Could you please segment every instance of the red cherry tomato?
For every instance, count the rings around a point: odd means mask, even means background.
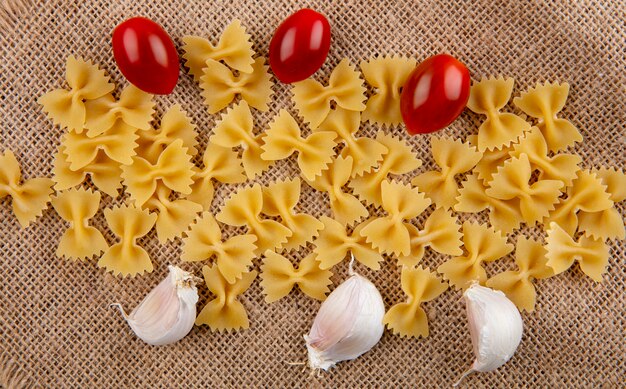
[[[401,97],[401,111],[403,120],[407,127],[409,134],[428,133],[439,130],[447,126],[455,120],[463,110],[469,98],[470,84],[470,77],[468,69],[454,57],[445,54],[441,54],[430,57],[417,66],[410,75],[402,90]]]
[[[158,24],[149,19],[141,17],[135,17],[125,21],[116,27],[113,32],[112,41],[114,57],[121,72],[130,82],[143,91],[153,94],[170,94],[178,81],[179,65],[178,54],[172,40],[164,29]]]
[[[310,9],[301,9],[284,20],[274,33],[269,48],[269,60],[270,66],[278,79],[284,83],[292,83],[306,79],[318,70],[324,63],[330,47],[331,32],[329,22],[322,14]]]

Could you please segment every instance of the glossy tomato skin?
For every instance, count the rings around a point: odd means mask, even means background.
[[[149,19],[141,17],[132,17],[119,25],[113,30],[112,42],[114,57],[119,68],[128,81],[147,93],[156,94],[170,94],[177,83],[179,71],[179,61],[178,54],[172,40],[164,29],[158,24]]]
[[[406,81],[401,94],[401,113],[408,132],[413,135],[433,132],[444,128],[453,122],[461,113],[465,107],[469,97],[470,87],[470,77],[468,69],[454,57],[446,54],[441,54],[430,57],[417,66]]]
[[[325,16],[311,9],[302,9],[285,19],[275,31],[269,46],[269,60],[270,66],[278,79],[284,83],[292,83],[306,79],[318,70],[325,61],[330,47],[331,35],[330,25]]]

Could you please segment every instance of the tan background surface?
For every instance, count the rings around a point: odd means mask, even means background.
[[[273,30],[286,15],[308,4],[327,15],[332,25],[333,41],[327,64],[315,77],[325,81],[330,69],[344,56],[354,63],[377,54],[397,53],[422,59],[439,52],[449,52],[466,63],[474,79],[494,73],[516,77],[516,94],[539,81],[568,81],[572,90],[563,115],[580,128],[586,141],[576,147],[588,168],[605,164],[625,166],[625,1],[564,1],[553,4],[538,2],[445,0],[441,1],[327,2],[251,1],[91,1],[32,3],[0,2],[0,149],[12,149],[22,164],[25,176],[48,175],[61,133],[44,115],[35,100],[44,92],[64,85],[64,66],[67,55],[79,55],[100,63],[122,87],[125,83],[113,61],[109,35],[116,24],[133,15],[145,15],[164,25],[180,48],[182,35],[195,34],[215,38],[233,18],[240,18],[254,39],[256,51],[265,56]],[[469,366],[473,356],[460,292],[450,291],[425,306],[430,318],[431,337],[424,339],[403,339],[386,332],[378,346],[356,361],[341,364],[330,372],[314,376],[286,363],[307,359],[303,339],[320,304],[297,292],[271,305],[265,304],[257,281],[242,299],[250,315],[251,329],[234,333],[212,333],[207,327],[195,328],[189,336],[173,346],[156,348],[146,345],[134,337],[118,312],[108,308],[108,303],[122,301],[129,310],[166,274],[166,264],[179,264],[180,241],[160,247],[154,231],[143,241],[155,263],[154,273],[133,279],[118,279],[95,267],[95,261],[74,263],[56,258],[54,252],[64,223],[50,210],[26,231],[19,228],[6,199],[0,202],[0,383],[5,386],[92,387],[204,386],[209,387],[396,387],[448,386]],[[467,387],[618,387],[626,375],[625,318],[626,288],[625,243],[611,243],[611,261],[603,283],[597,285],[577,269],[538,283],[538,301],[535,313],[524,315],[525,335],[516,355],[506,366],[494,372],[469,377]],[[158,98],[159,116],[167,106],[179,101],[198,125],[203,148],[218,115],[209,115],[202,105],[199,89],[183,70],[179,84],[172,95]],[[380,289],[388,307],[401,299],[399,271],[389,259],[378,273],[359,267]],[[260,129],[280,107],[290,104],[288,88],[276,84],[274,102],[269,113],[255,116]],[[480,117],[466,113],[445,132],[463,137],[476,131]],[[306,187],[302,208],[321,216],[325,197]],[[432,166],[428,137],[409,138],[428,168]],[[294,163],[280,163],[260,180],[295,174]],[[488,266],[489,275],[513,265],[511,257]],[[222,186],[218,188],[215,209],[234,188]],[[93,222],[113,241],[100,211]],[[434,268],[446,258],[427,254],[424,263]],[[335,285],[345,276],[346,263],[339,265]],[[200,309],[208,299],[205,285],[201,285]],[[362,133],[373,134],[376,127],[365,125]],[[101,209],[115,203],[107,195]],[[406,137],[401,128],[392,131]],[[184,264],[185,269],[201,269]]]

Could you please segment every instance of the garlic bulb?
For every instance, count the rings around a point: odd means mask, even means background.
[[[189,333],[193,327],[196,316],[196,304],[198,300],[198,293],[195,284],[195,276],[175,266],[169,266],[169,275],[155,287],[131,313],[128,317],[119,303],[110,306],[117,306],[135,334],[145,342],[152,345],[164,345],[173,343],[181,339]]]
[[[371,349],[381,338],[384,328],[382,321],[385,311],[383,300],[377,288],[367,279],[353,272],[351,262],[349,271],[350,277],[335,289],[322,304],[308,335],[304,336],[308,352],[309,366],[314,369],[321,369],[326,370],[341,361],[354,359]]]
[[[523,322],[520,314],[513,302],[506,297],[504,293],[489,288],[474,284],[464,292],[464,297],[473,347],[476,358],[469,370],[465,372],[454,386],[456,387],[465,377],[473,372],[485,372],[494,370],[506,363],[513,355],[521,341],[523,330]]]

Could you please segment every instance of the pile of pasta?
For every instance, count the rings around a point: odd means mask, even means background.
[[[626,199],[626,173],[613,167],[584,168],[580,157],[567,149],[583,139],[576,127],[560,115],[568,94],[568,84],[542,83],[514,98],[513,103],[526,117],[505,110],[513,93],[514,81],[509,78],[486,78],[472,84],[468,109],[486,117],[475,134],[464,140],[437,135],[429,139],[436,170],[419,172],[422,162],[403,138],[388,131],[401,124],[399,101],[401,87],[416,64],[414,59],[388,55],[361,62],[360,71],[346,59],[341,60],[324,83],[309,78],[290,87],[296,111],[280,110],[265,130],[255,127],[253,110],[268,111],[273,83],[264,58],[254,54],[250,37],[237,20],[228,25],[216,45],[204,37],[184,36],[184,63],[200,86],[209,113],[221,115],[215,127],[208,131],[209,140],[199,166],[192,163],[199,152],[197,128],[178,104],[168,108],[154,128],[155,98],[129,85],[115,97],[113,82],[96,64],[69,56],[66,69],[67,87],[49,92],[38,100],[54,123],[64,129],[52,177],[21,181],[19,165],[10,150],[0,156],[0,196],[12,196],[15,215],[24,227],[42,213],[48,202],[69,226],[60,239],[57,256],[82,260],[99,257],[97,265],[117,275],[133,276],[154,270],[152,261],[140,241],[154,227],[161,244],[182,237],[182,262],[206,261],[202,271],[212,298],[197,317],[196,325],[207,324],[213,330],[249,328],[248,315],[238,298],[258,277],[268,303],[278,301],[297,287],[311,298],[323,300],[330,290],[333,267],[350,257],[372,270],[379,270],[384,257],[396,259],[406,300],[392,306],[383,319],[389,329],[400,336],[428,336],[428,318],[421,305],[436,298],[451,287],[461,290],[476,282],[501,290],[522,310],[533,311],[536,293],[533,280],[551,277],[570,268],[575,261],[592,280],[601,281],[609,259],[607,240],[625,238],[623,218],[613,204]],[[242,184],[214,215],[211,210],[215,184],[240,184],[264,174],[271,166],[289,158],[296,159],[301,176],[283,177],[268,184]],[[88,222],[98,211],[102,193],[117,198],[123,188],[125,205],[103,210],[109,228],[119,239],[112,245]],[[303,183],[326,195],[328,208],[320,218],[297,211]],[[489,277],[481,264],[503,258],[513,252],[517,268]],[[545,242],[520,236],[514,244],[506,236],[524,224],[546,230]],[[433,270],[419,265],[429,249],[450,257]],[[459,220],[458,213],[476,213],[486,211],[490,224]],[[374,139],[358,135],[362,121],[381,125]],[[235,236],[223,233],[232,226],[246,232]],[[421,226],[415,220],[426,211],[429,215]],[[297,264],[288,259],[294,251],[301,258]],[[88,175],[97,192],[83,183]],[[365,81],[374,92],[367,98]]]

